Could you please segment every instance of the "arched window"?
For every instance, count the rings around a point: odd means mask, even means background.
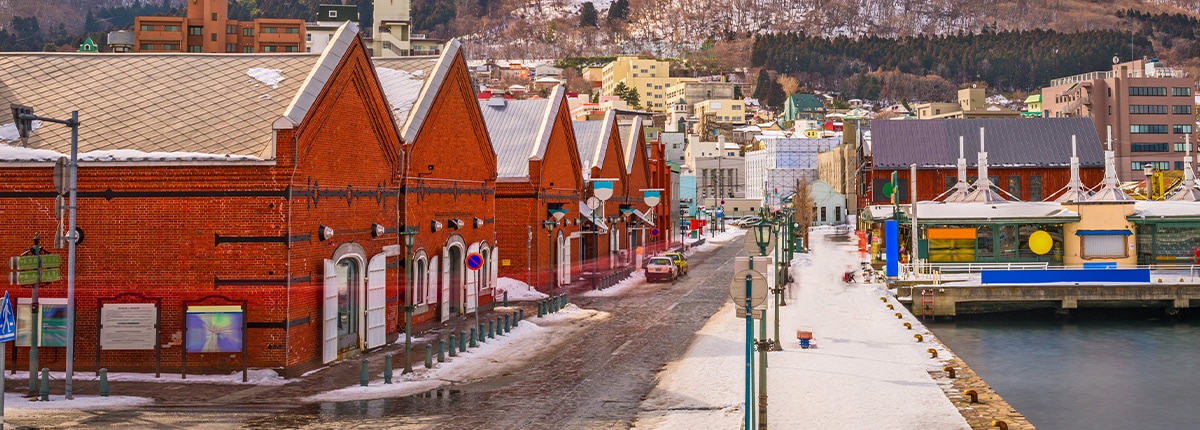
[[[356,333],[358,329],[357,297],[362,279],[362,271],[359,261],[352,257],[346,257],[338,260],[336,267],[337,303],[337,324],[339,337]]]
[[[414,305],[421,304],[425,301],[428,278],[428,262],[423,251],[415,257],[412,273],[412,278],[410,284],[413,289],[412,299]]]

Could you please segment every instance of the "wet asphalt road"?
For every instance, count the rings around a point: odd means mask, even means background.
[[[642,399],[653,389],[659,370],[684,354],[694,335],[727,300],[734,256],[741,252],[740,239],[720,248],[689,257],[690,274],[672,284],[637,284],[616,297],[572,297],[572,302],[582,308],[612,313],[612,317],[583,328],[577,339],[557,348],[544,348],[547,352],[526,369],[469,383],[451,385],[415,396],[375,400],[299,405],[280,398],[280,402],[212,405],[205,404],[154,406],[114,411],[43,413],[4,421],[11,428],[62,428],[80,426],[115,428],[320,428],[505,429],[626,429],[632,426]],[[263,387],[266,398],[277,387]]]

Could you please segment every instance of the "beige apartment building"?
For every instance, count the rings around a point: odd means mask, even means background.
[[[374,6],[370,45],[373,57],[393,58],[412,55],[411,26],[410,4],[409,0],[377,0],[372,2]]]
[[[1193,93],[1194,78],[1155,60],[1140,59],[1116,64],[1108,71],[1091,72],[1052,80],[1050,86],[1042,89],[1042,109],[1044,117],[1092,117],[1102,142],[1107,136],[1107,130],[1111,126],[1113,146],[1117,160],[1117,174],[1122,181],[1144,180],[1146,167],[1156,170],[1181,170],[1186,150],[1185,137],[1193,133],[1196,122]]]
[[[988,118],[1004,118],[1021,117],[1021,112],[1001,106],[989,106],[986,101],[986,94],[984,89],[978,88],[959,89],[957,96],[959,102],[955,103],[937,102],[912,105],[918,119],[939,119]]]
[[[187,17],[143,16],[135,17],[133,51],[138,52],[244,53],[283,52],[303,52],[305,48],[305,22],[301,19],[272,19],[262,18],[251,21],[228,20],[228,0],[194,0],[187,3]]]
[[[633,56],[620,56],[614,61],[604,66],[602,73],[602,95],[614,95],[614,91],[618,84],[623,82],[628,87],[636,89],[639,94],[639,100],[643,110],[655,112],[666,112],[673,101],[668,101],[666,97],[667,87],[678,83],[681,79],[669,77],[670,62],[653,59],[644,59]]]

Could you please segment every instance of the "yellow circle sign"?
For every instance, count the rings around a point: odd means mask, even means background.
[[[1031,234],[1028,241],[1029,250],[1038,255],[1043,255],[1050,251],[1053,245],[1053,239],[1047,232],[1040,230]]]

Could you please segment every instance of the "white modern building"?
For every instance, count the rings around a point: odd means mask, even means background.
[[[767,207],[778,208],[783,198],[794,193],[798,181],[814,182],[818,180],[817,171],[817,155],[838,146],[841,142],[840,136],[825,138],[766,138],[762,140],[764,149],[747,152],[745,158],[745,198],[761,200]]]
[[[346,21],[351,21],[358,25],[360,20],[356,5],[346,5],[320,4],[316,22],[306,22],[305,27],[305,52],[323,52],[327,44],[331,41],[334,34]]]

